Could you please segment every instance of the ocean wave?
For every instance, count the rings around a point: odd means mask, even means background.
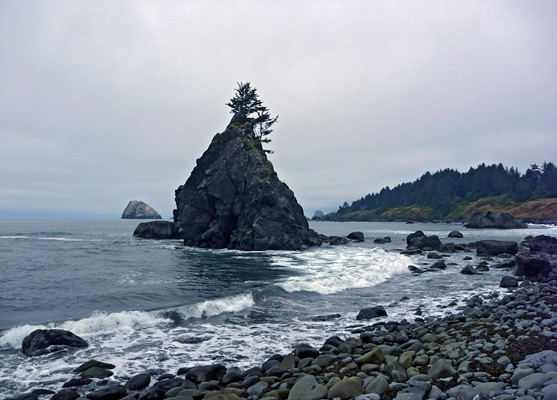
[[[36,329],[61,329],[68,330],[87,339],[88,336],[95,336],[101,334],[113,334],[118,331],[132,331],[138,328],[145,328],[166,325],[194,318],[204,318],[218,315],[224,313],[230,313],[239,312],[254,305],[254,298],[250,293],[235,296],[205,301],[189,305],[176,307],[155,311],[125,311],[113,313],[95,312],[89,317],[76,320],[70,320],[58,323],[50,323],[43,325],[28,325],[18,326],[5,331],[0,336],[0,348],[8,348],[19,349],[24,338]]]
[[[300,275],[291,277],[277,284],[288,292],[296,292],[303,291],[316,292],[320,294],[331,294],[353,288],[371,287],[383,282],[394,274],[405,271],[411,262],[408,257],[395,253],[390,253],[378,248],[346,247],[342,248],[320,249],[319,252],[304,252],[297,254],[294,258],[280,257],[275,258],[275,262],[283,266],[289,266],[294,270],[299,271]]]

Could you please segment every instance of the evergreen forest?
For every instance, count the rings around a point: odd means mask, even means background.
[[[378,193],[369,194],[349,204],[345,202],[338,210],[336,214],[330,214],[324,219],[339,220],[362,220],[406,218],[415,219],[462,219],[475,209],[490,206],[496,211],[503,211],[516,206],[541,199],[555,199],[550,201],[553,210],[557,205],[557,168],[553,162],[544,162],[542,166],[532,164],[523,175],[515,167],[507,168],[500,163],[491,165],[481,164],[463,173],[453,169],[445,169],[433,173],[427,172],[414,182],[400,184],[393,188],[385,187]],[[551,215],[541,215],[546,218],[556,218]],[[540,208],[538,202],[535,207]]]

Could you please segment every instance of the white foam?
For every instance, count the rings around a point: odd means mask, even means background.
[[[254,301],[252,294],[248,293],[230,297],[213,300],[209,300],[191,305],[180,307],[176,310],[182,314],[184,318],[198,318],[215,316],[224,313],[235,312],[239,312],[245,309],[253,307]]]
[[[323,294],[331,294],[352,288],[371,287],[383,282],[394,274],[405,271],[411,262],[408,257],[395,253],[390,253],[378,248],[346,247],[342,249],[336,248],[324,248],[317,251],[311,251],[299,253],[293,258],[281,257],[274,257],[273,261],[277,264],[283,266],[288,266],[295,270],[299,271],[301,275],[291,277],[281,283],[277,284],[288,292],[307,291]]]

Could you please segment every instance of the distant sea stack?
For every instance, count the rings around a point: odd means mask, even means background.
[[[317,209],[313,215],[312,220],[317,220],[321,219],[324,215],[323,211]]]
[[[124,211],[121,218],[124,219],[161,219],[161,215],[150,206],[142,201],[133,200],[129,202]]]
[[[268,250],[272,249],[295,250],[308,246],[322,244],[317,234],[309,228],[307,220],[293,193],[286,184],[280,181],[261,144],[252,131],[232,122],[223,133],[215,135],[209,147],[202,156],[186,182],[175,191],[176,210],[174,210],[174,218],[179,237],[184,239],[185,245],[209,248],[224,248],[246,250]]]

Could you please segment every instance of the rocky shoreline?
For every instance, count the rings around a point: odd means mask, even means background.
[[[502,283],[509,291],[500,299],[497,292],[469,297],[459,312],[439,318],[418,316],[413,320],[377,322],[359,321],[350,327],[351,335],[345,338],[331,337],[319,349],[300,344],[289,354],[272,356],[260,366],[244,370],[219,364],[180,368],[176,371],[151,370],[132,377],[113,376],[111,364],[91,360],[75,369],[75,378],[65,383],[63,389],[55,393],[44,390],[38,390],[10,398],[20,400],[51,398],[55,400],[76,399],[136,399],[145,400],[168,399],[184,400],[213,399],[217,400],[236,399],[396,399],[400,400],[447,399],[467,400],[492,398],[501,400],[522,399],[557,399],[557,297],[556,238],[540,237],[526,239],[517,250],[518,255],[497,260],[486,256],[486,264],[513,267],[520,277],[506,277]],[[424,246],[420,251],[426,252],[431,249]]]

